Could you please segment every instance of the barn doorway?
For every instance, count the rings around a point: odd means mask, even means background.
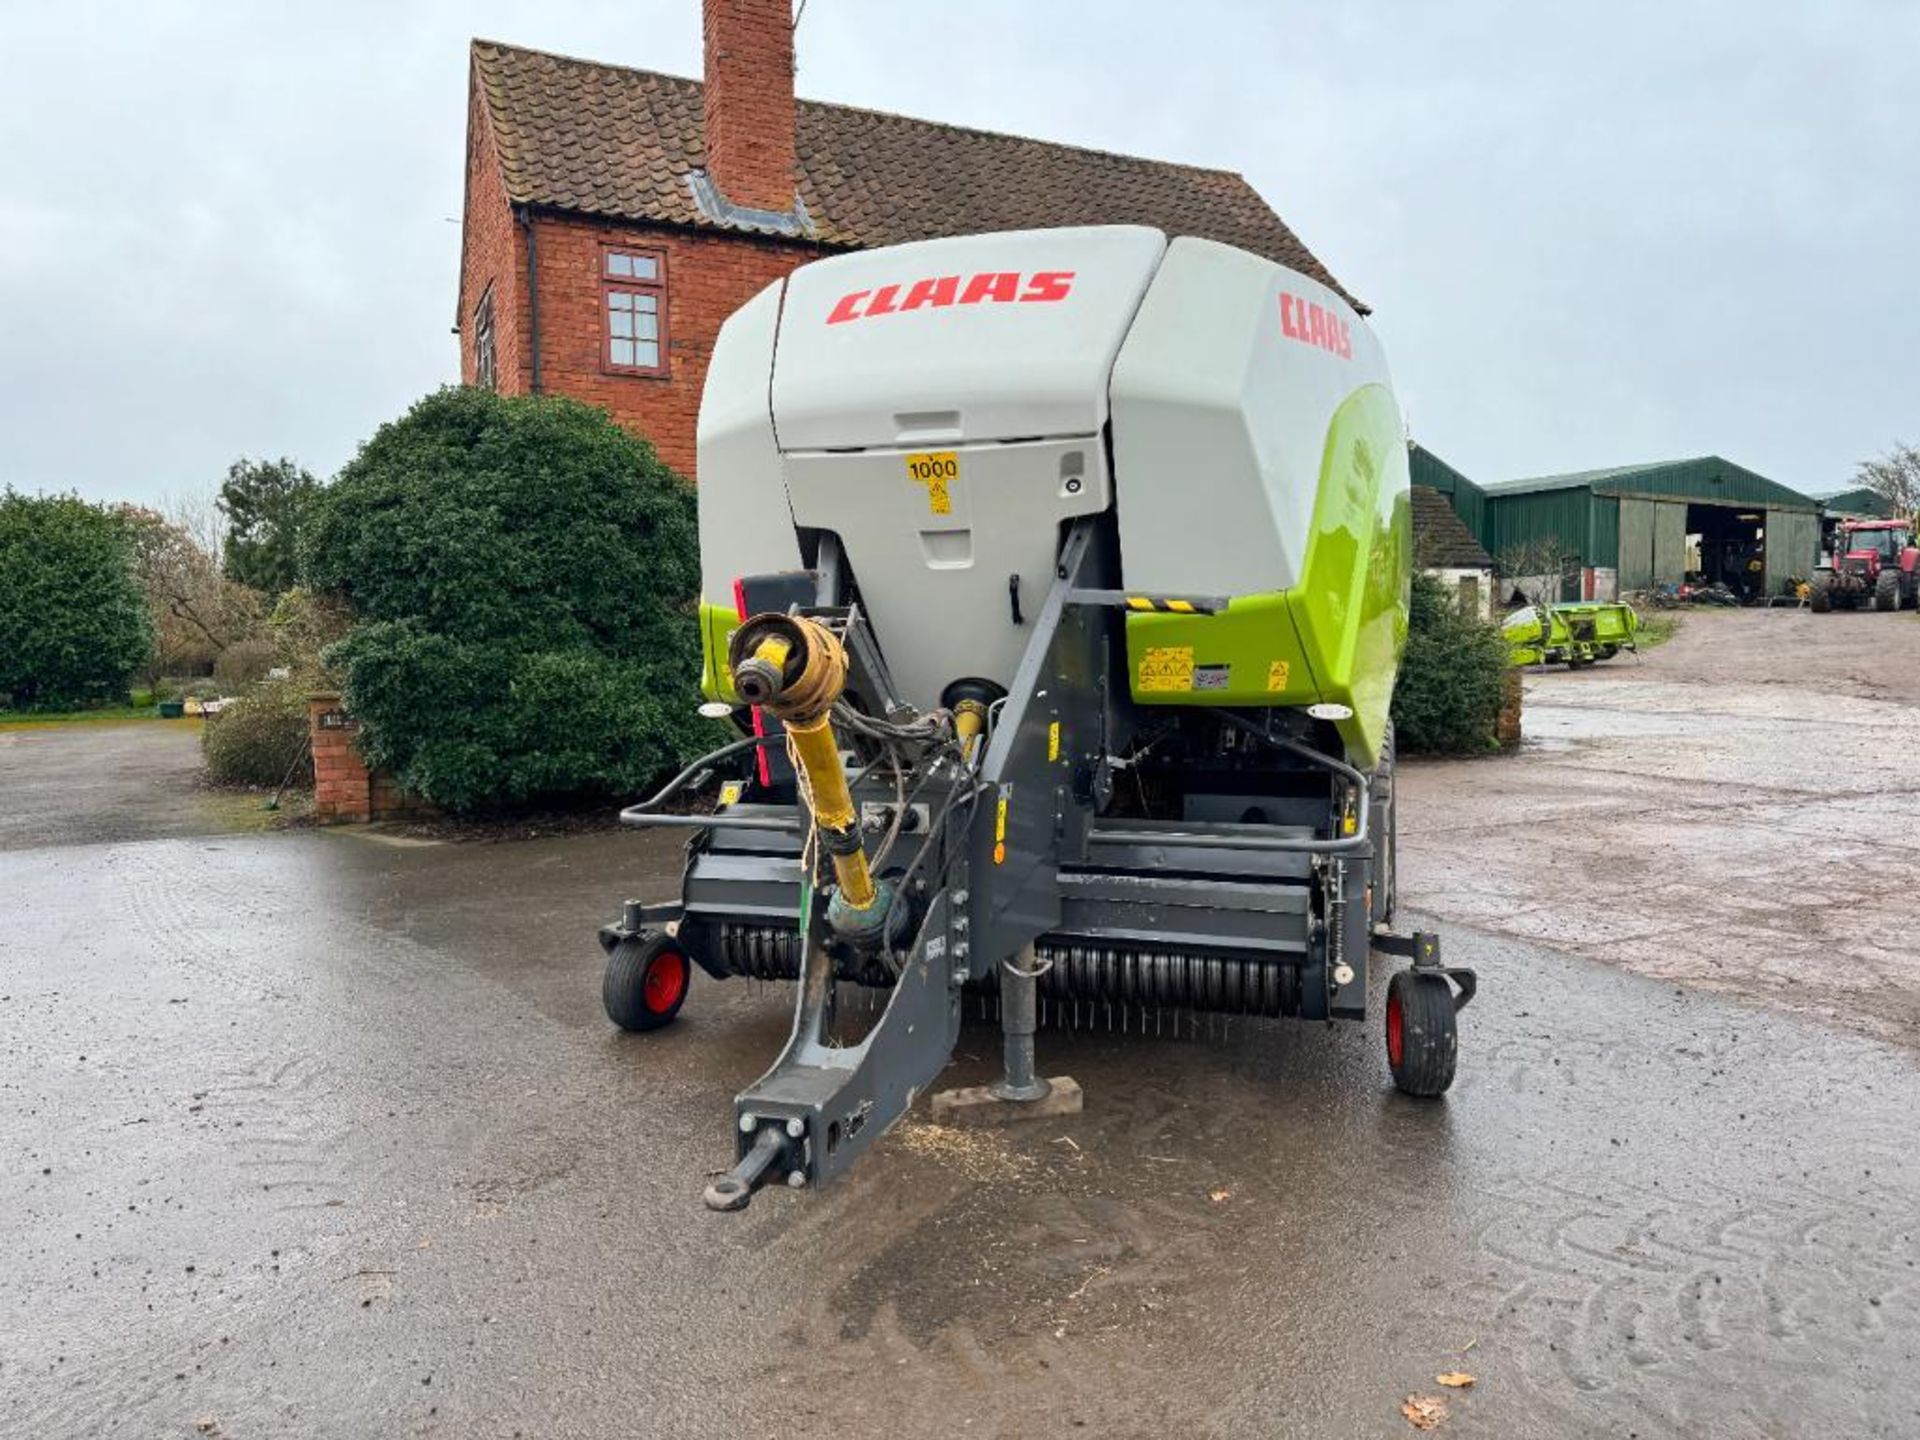
[[[1688,579],[1704,584],[1722,584],[1744,602],[1761,599],[1766,584],[1766,513],[1763,509],[1690,503],[1686,508],[1686,567]]]

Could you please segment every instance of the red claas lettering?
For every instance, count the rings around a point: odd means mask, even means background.
[[[859,290],[847,294],[841,297],[827,317],[827,324],[839,324],[859,317],[859,304],[872,293],[867,290]]]
[[[960,281],[959,276],[945,276],[916,281],[908,291],[900,307],[903,312],[925,306],[945,307],[955,303]]]
[[[1019,297],[1022,302],[1051,302],[1065,299],[1070,291],[1075,272],[1037,272],[1029,279],[1026,287]]]
[[[1308,301],[1283,290],[1279,298],[1281,331],[1289,338],[1327,351],[1344,359],[1350,359],[1352,354],[1350,326],[1332,309]]]
[[[1017,299],[1021,277],[1018,272],[993,272],[974,275],[967,283],[961,297],[961,304],[974,304],[989,300],[1000,303],[1008,303]]]
[[[1070,297],[1077,271],[1045,271],[1028,274],[1021,272],[981,272],[968,277],[949,275],[887,284],[874,289],[861,289],[842,295],[827,314],[828,325],[898,313],[963,305],[1060,302]]]

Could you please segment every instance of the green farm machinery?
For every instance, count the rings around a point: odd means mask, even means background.
[[[1638,614],[1625,602],[1590,601],[1525,606],[1507,617],[1501,628],[1510,648],[1510,663],[1519,666],[1560,663],[1576,670],[1626,651],[1637,652]]]

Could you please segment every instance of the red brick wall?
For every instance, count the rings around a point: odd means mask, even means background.
[[[382,819],[424,818],[435,813],[431,805],[405,791],[385,771],[369,771],[356,747],[357,722],[345,711],[341,695],[328,692],[309,696],[309,732],[315,772],[314,818],[324,823],[359,822]]]
[[[371,817],[369,774],[353,743],[357,727],[345,713],[339,694],[317,694],[309,698],[309,727],[315,774],[315,818],[324,821],[368,821]]]
[[[488,287],[492,283],[499,389],[504,393],[526,393],[531,386],[530,355],[521,338],[528,333],[527,297],[525,293],[525,241],[506,194],[496,147],[477,83],[473,83],[469,105],[466,183],[461,269],[456,326],[460,334],[462,382],[475,384],[474,313]]]
[[[546,393],[569,395],[606,408],[619,423],[652,441],[666,462],[693,477],[697,410],[712,346],[723,319],[770,282],[826,251],[815,245],[757,237],[536,214],[533,219],[538,279],[540,388]],[[527,284],[527,239],[506,193],[483,94],[476,83],[469,96],[467,172],[458,319],[463,383],[475,383],[473,311],[492,284],[499,385],[504,394],[525,394],[533,390],[533,308]],[[603,362],[602,245],[611,243],[650,247],[666,252],[665,306],[668,374],[659,377],[610,372]],[[771,24],[770,16],[786,17],[788,0],[743,2],[746,23]],[[791,135],[790,76],[785,134]],[[790,182],[781,209],[792,203]],[[737,203],[755,203],[730,192]]]
[[[739,206],[782,212],[793,209],[796,185],[794,66],[791,0],[703,0],[706,167],[725,199]]]
[[[544,391],[572,396],[606,408],[620,424],[652,441],[664,460],[684,475],[694,475],[695,429],[700,396],[714,341],[725,318],[769,283],[824,252],[814,245],[655,227],[606,225],[573,218],[536,218],[541,370]],[[665,328],[669,374],[659,377],[609,372],[604,363],[602,282],[603,248],[606,244],[642,246],[666,253]]]

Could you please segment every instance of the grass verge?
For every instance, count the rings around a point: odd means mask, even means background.
[[[75,711],[53,711],[49,712],[0,710],[0,727],[15,728],[31,728],[56,725],[121,723],[159,718],[157,707],[124,705],[101,707]]]
[[[1670,640],[1679,628],[1680,616],[1664,613],[1643,613],[1635,636],[1636,644],[1642,649],[1656,648]]]

